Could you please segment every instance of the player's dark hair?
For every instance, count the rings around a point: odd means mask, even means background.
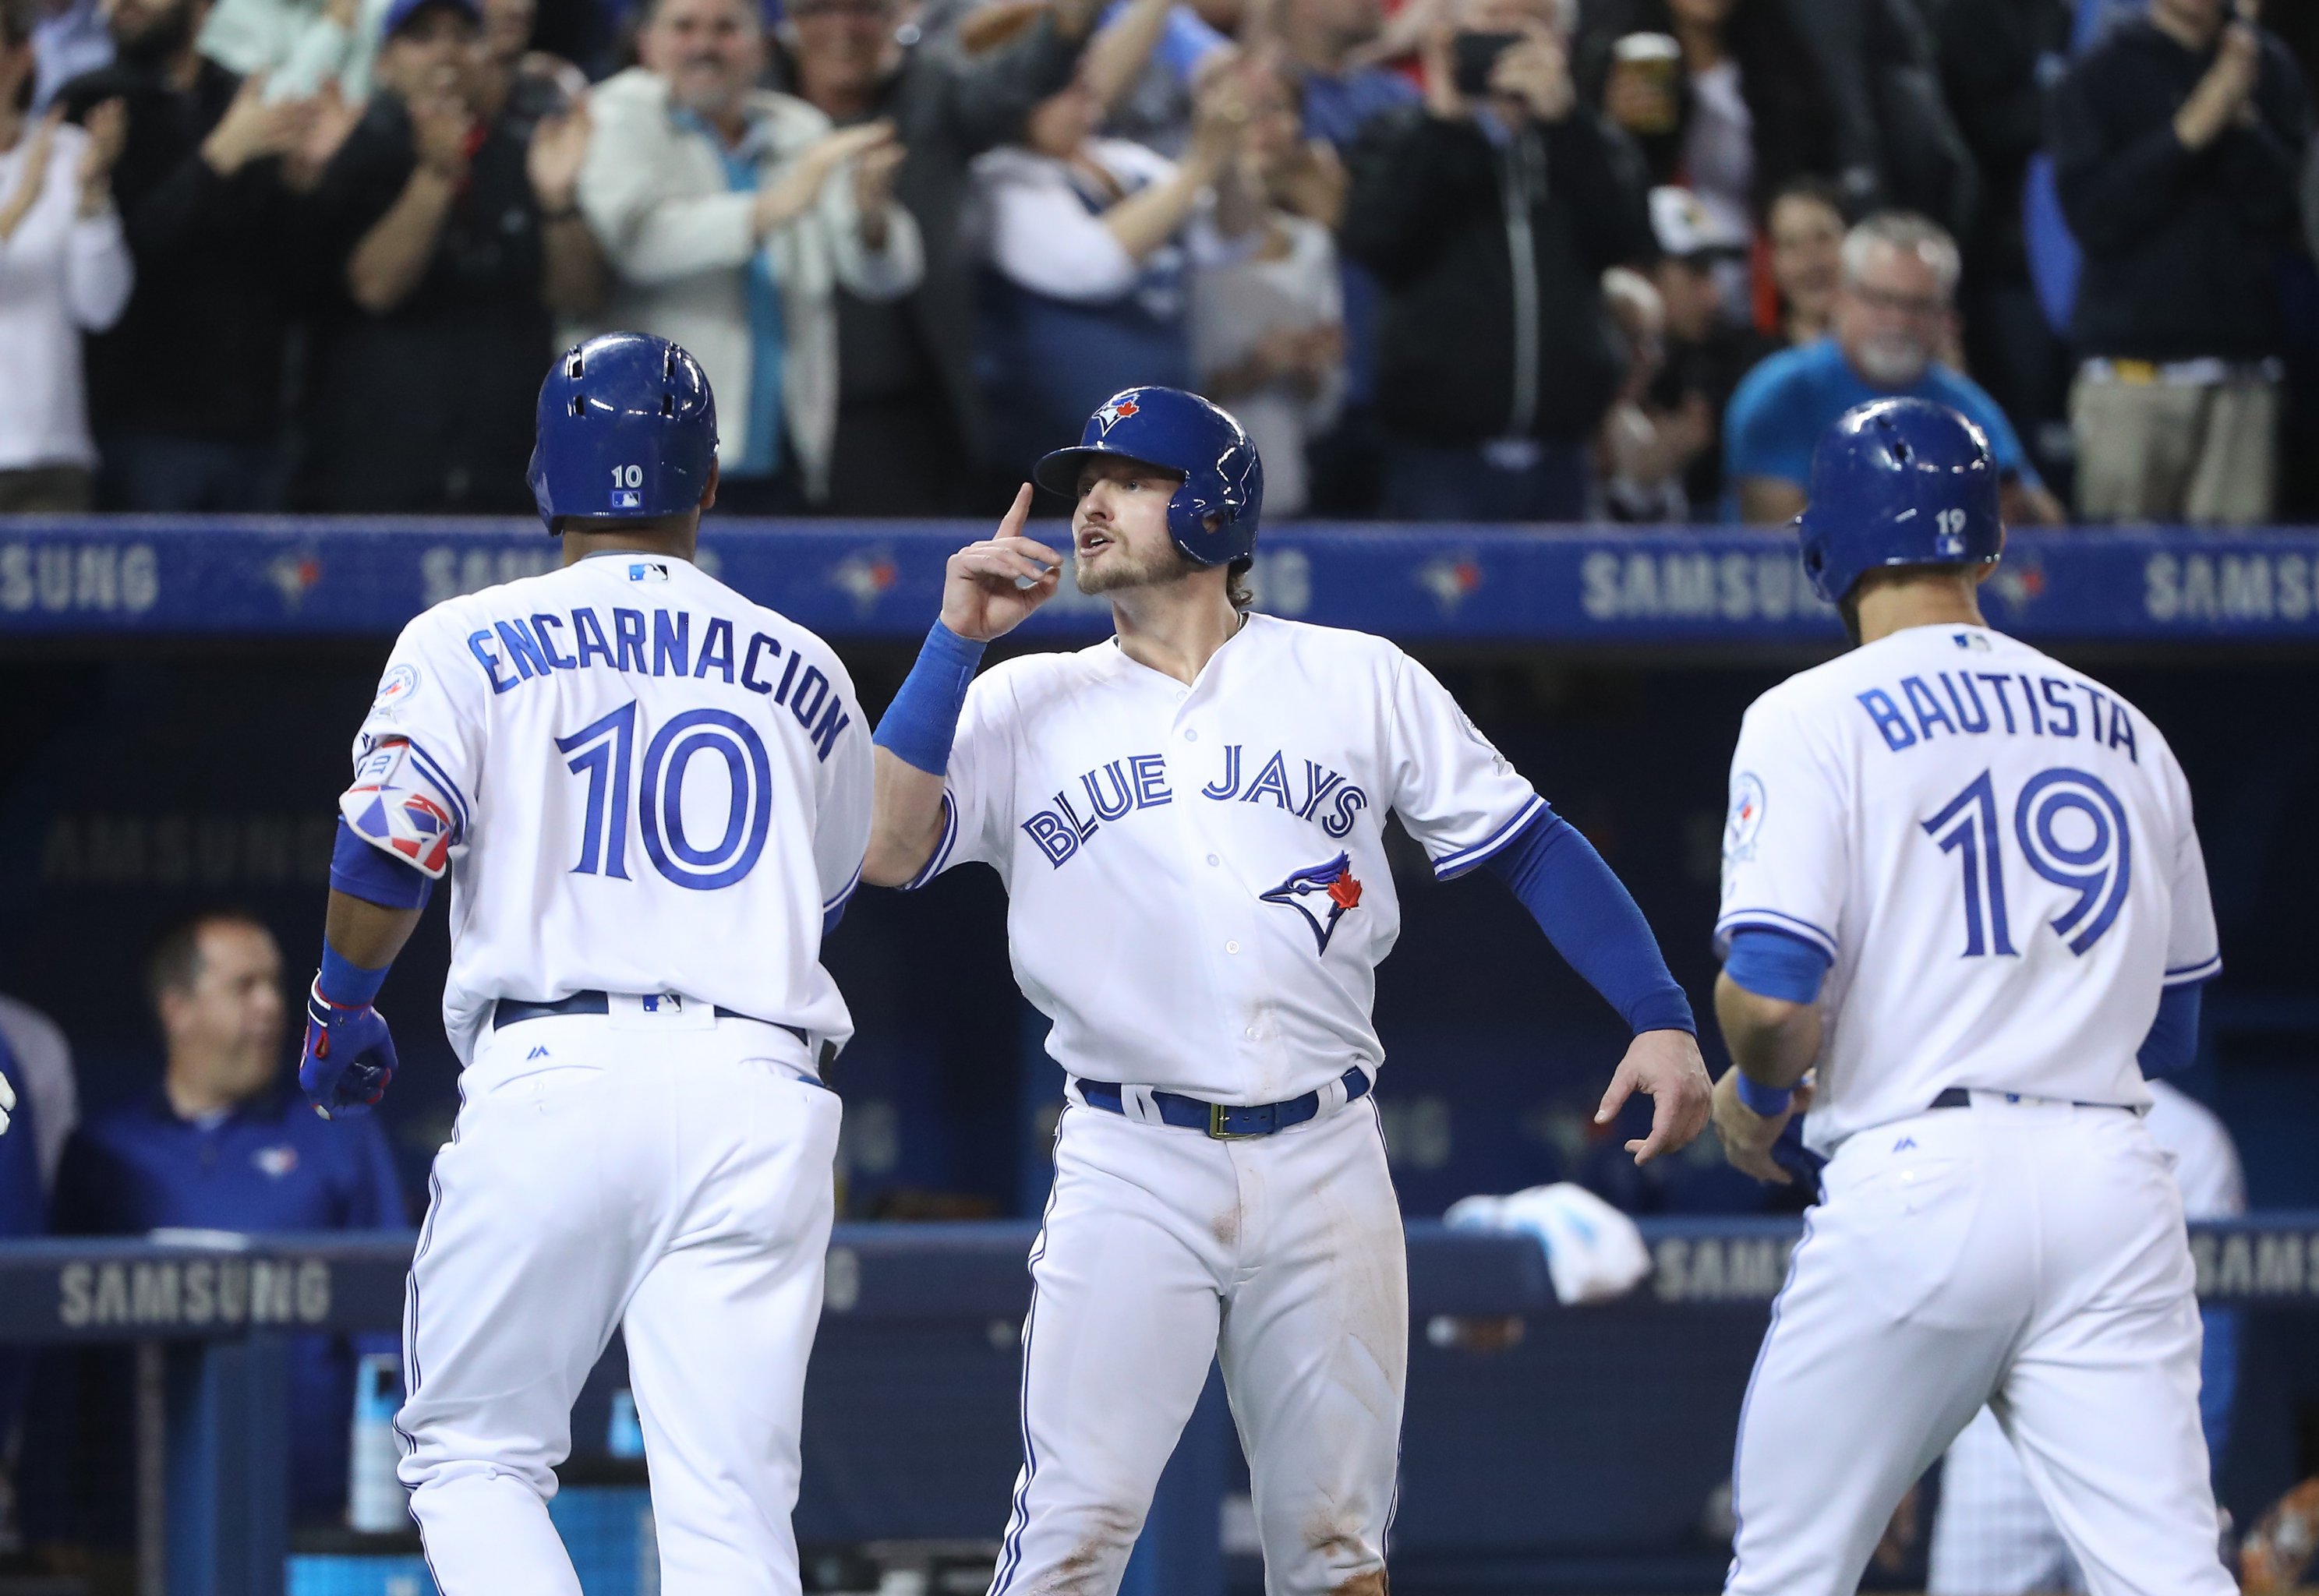
[[[201,968],[200,934],[205,928],[216,924],[242,924],[271,933],[266,922],[255,913],[239,906],[221,905],[206,907],[169,927],[153,943],[145,962],[145,982],[148,999],[157,1005],[164,993],[188,991],[199,978]]]
[[[1245,580],[1252,567],[1252,556],[1243,555],[1231,562],[1228,567],[1226,595],[1236,611],[1246,611],[1253,606],[1253,595]]]

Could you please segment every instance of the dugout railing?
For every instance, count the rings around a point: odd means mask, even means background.
[[[1510,1483],[1533,1494],[1529,1511],[1559,1527],[1628,1506],[1630,1531],[1656,1515],[1678,1523],[1715,1489],[1687,1453],[1674,1459],[1624,1435],[1661,1433],[1678,1401],[1687,1421],[1728,1438],[1756,1343],[1800,1229],[1789,1220],[1642,1221],[1654,1267],[1629,1298],[1575,1309],[1558,1305],[1536,1241],[1416,1222],[1408,1228],[1413,1353],[1403,1494],[1394,1528],[1395,1571],[1490,1584],[1491,1547],[1472,1537],[1472,1511],[1506,1514]],[[219,1237],[205,1242],[51,1240],[0,1245],[0,1341],[17,1344],[141,1343],[161,1348],[158,1506],[170,1596],[281,1596],[287,1545],[284,1338],[393,1329],[399,1323],[411,1235]],[[1027,1304],[1030,1225],[1007,1223],[840,1225],[832,1243],[826,1300],[809,1384],[799,1531],[806,1541],[941,1540],[995,1535],[1015,1462],[1013,1328]],[[1234,1441],[1214,1380],[1166,1475],[1127,1590],[1209,1596],[1226,1588],[1220,1528]],[[2270,1311],[2319,1308],[2319,1213],[2269,1214],[2192,1227],[2202,1303]],[[1493,1374],[1510,1335],[1563,1366],[1593,1399],[1536,1407]],[[1608,1524],[1598,1553],[1564,1555],[1559,1577],[1539,1574],[1537,1555],[1495,1558],[1528,1576],[1648,1588],[1674,1569],[1637,1581],[1650,1555],[1613,1551],[1621,1526]],[[1532,1445],[1550,1439],[1594,1456],[1597,1480],[1559,1477]],[[1491,1327],[1478,1339],[1442,1331],[1474,1323]],[[1711,1573],[1717,1550],[1701,1546],[1692,1561]]]

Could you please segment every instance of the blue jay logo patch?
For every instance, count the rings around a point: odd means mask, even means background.
[[[1316,951],[1323,954],[1342,915],[1360,904],[1363,888],[1350,872],[1349,853],[1341,852],[1329,861],[1294,871],[1280,884],[1259,895],[1261,901],[1294,907],[1304,919],[1316,937]]]
[[[1140,408],[1132,396],[1123,395],[1105,403],[1095,413],[1095,419],[1100,422],[1103,433],[1107,434],[1119,420],[1139,413]]]

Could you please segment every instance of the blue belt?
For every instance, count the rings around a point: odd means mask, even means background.
[[[1936,1096],[1929,1106],[1935,1110],[1969,1108],[1972,1106],[1972,1088],[1954,1087],[1944,1090]],[[2126,1105],[2074,1101],[2069,1105],[2084,1108],[2116,1108],[2125,1112],[2134,1112]],[[2006,1094],[2010,1099],[2018,1100],[2021,1094]]]
[[[494,1031],[517,1023],[545,1017],[570,1015],[602,1015],[609,1014],[609,996],[601,990],[586,990],[553,1002],[540,1003],[503,998],[495,1001],[492,1023]],[[714,1017],[744,1019],[775,1025],[810,1048],[809,1033],[798,1027],[776,1022],[769,1022],[718,1005],[713,1008]]]
[[[1313,1119],[1321,1111],[1321,1093],[1317,1091],[1273,1104],[1241,1105],[1217,1104],[1164,1091],[1153,1091],[1150,1096],[1165,1124],[1200,1131],[1216,1140],[1259,1139]],[[1119,1084],[1078,1079],[1078,1093],[1089,1106],[1123,1115],[1123,1088]],[[1341,1078],[1348,1104],[1367,1096],[1373,1087],[1369,1076],[1358,1065],[1347,1070]]]

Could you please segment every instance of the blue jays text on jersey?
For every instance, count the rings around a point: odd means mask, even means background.
[[[1088,811],[1083,818],[1068,788],[1054,792],[1052,807],[1037,810],[1020,825],[1055,869],[1070,861],[1105,823],[1120,821],[1134,811],[1168,806],[1176,796],[1169,785],[1165,755],[1152,752],[1114,760],[1084,773],[1078,780]],[[1331,838],[1342,838],[1352,829],[1357,814],[1369,804],[1368,795],[1342,774],[1312,759],[1303,759],[1301,783],[1290,776],[1287,752],[1277,750],[1262,762],[1254,778],[1244,781],[1244,745],[1226,744],[1221,775],[1199,788],[1199,797],[1214,801],[1266,804],[1319,826]]]
[[[821,760],[826,760],[852,719],[826,674],[762,631],[753,632],[743,645],[731,618],[706,617],[696,654],[692,646],[694,616],[690,611],[654,609],[647,617],[643,609],[611,606],[609,631],[591,607],[575,606],[564,615],[546,611],[495,622],[468,634],[467,649],[483,671],[496,696],[554,672],[603,668],[638,675],[717,680],[760,694],[786,708],[810,736]],[[574,651],[566,653],[563,642],[567,633]]]

